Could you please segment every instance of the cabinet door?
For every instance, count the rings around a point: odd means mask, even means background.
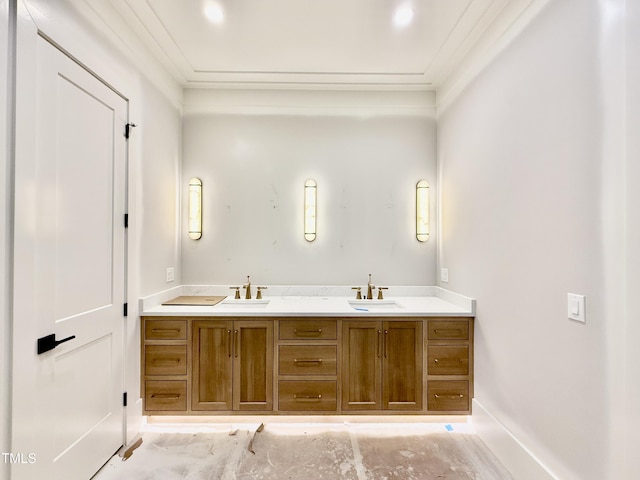
[[[391,410],[422,410],[423,373],[422,362],[423,357],[422,334],[422,322],[416,321],[399,321],[395,322],[383,322],[383,408]]]
[[[232,410],[232,370],[233,366],[232,357],[232,321],[193,321],[192,386],[192,397],[191,402],[193,410]]]
[[[342,410],[381,410],[381,384],[382,327],[381,322],[373,321],[352,321],[348,320],[343,322],[342,355]]]
[[[233,361],[234,367],[233,390],[233,410],[268,411],[273,410],[273,321],[249,320],[251,321],[235,321],[233,332]]]

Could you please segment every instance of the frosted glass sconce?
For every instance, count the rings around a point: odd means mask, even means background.
[[[310,179],[305,182],[304,193],[304,236],[306,241],[310,242],[314,241],[316,237],[316,224],[317,202],[317,184],[315,180]]]
[[[427,181],[421,179],[416,186],[416,236],[418,241],[423,242],[427,241],[429,238],[429,185]]]
[[[202,235],[202,181],[198,178],[191,178],[189,181],[189,237],[194,240],[200,239]]]

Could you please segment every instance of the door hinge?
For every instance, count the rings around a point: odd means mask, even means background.
[[[124,214],[124,228],[128,228],[129,220],[129,216],[128,214]]]
[[[131,128],[133,128],[137,126],[136,124],[131,123],[127,123],[125,126],[125,138],[128,139],[129,139],[131,131]]]
[[[123,395],[123,406],[126,407],[127,405],[127,392],[124,392]]]
[[[125,303],[123,309],[123,316],[127,317],[128,315],[128,303]]]

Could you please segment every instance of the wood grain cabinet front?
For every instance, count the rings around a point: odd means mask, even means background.
[[[342,411],[378,410],[422,410],[423,365],[422,321],[397,321],[345,320],[343,324],[342,347]]]
[[[142,361],[141,377],[141,386],[143,402],[143,412],[151,414],[172,414],[183,413],[187,411],[188,355],[187,333],[189,324],[187,319],[167,317],[157,318],[142,317],[141,321],[142,333],[141,357]]]
[[[473,394],[473,317],[356,318],[142,317],[141,386],[144,415],[199,414],[249,412],[273,412],[277,414],[393,413],[470,414]]]
[[[427,359],[427,413],[455,414],[471,413],[471,399],[473,395],[473,318],[441,318],[427,320],[427,330],[426,341],[428,354]]]
[[[285,411],[315,411],[322,412],[331,411],[335,412],[337,408],[337,390],[336,381],[326,380],[316,380],[294,381],[281,380],[279,383],[279,397],[278,399],[279,409]]]
[[[273,321],[269,320],[195,320],[193,324],[191,392],[191,407],[193,411],[210,410],[226,410],[269,411],[273,409]]]

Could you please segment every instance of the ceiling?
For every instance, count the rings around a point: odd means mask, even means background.
[[[183,87],[269,86],[282,88],[311,87],[341,88],[360,87],[435,90],[441,85],[489,30],[510,24],[502,18],[507,11],[510,19],[517,18],[532,0],[108,0],[121,19],[117,27],[111,20],[111,28],[129,28]],[[409,6],[414,12],[413,21],[401,27],[393,23],[394,13],[399,6]],[[216,3],[224,12],[224,21],[215,24],[204,15],[205,7]]]

